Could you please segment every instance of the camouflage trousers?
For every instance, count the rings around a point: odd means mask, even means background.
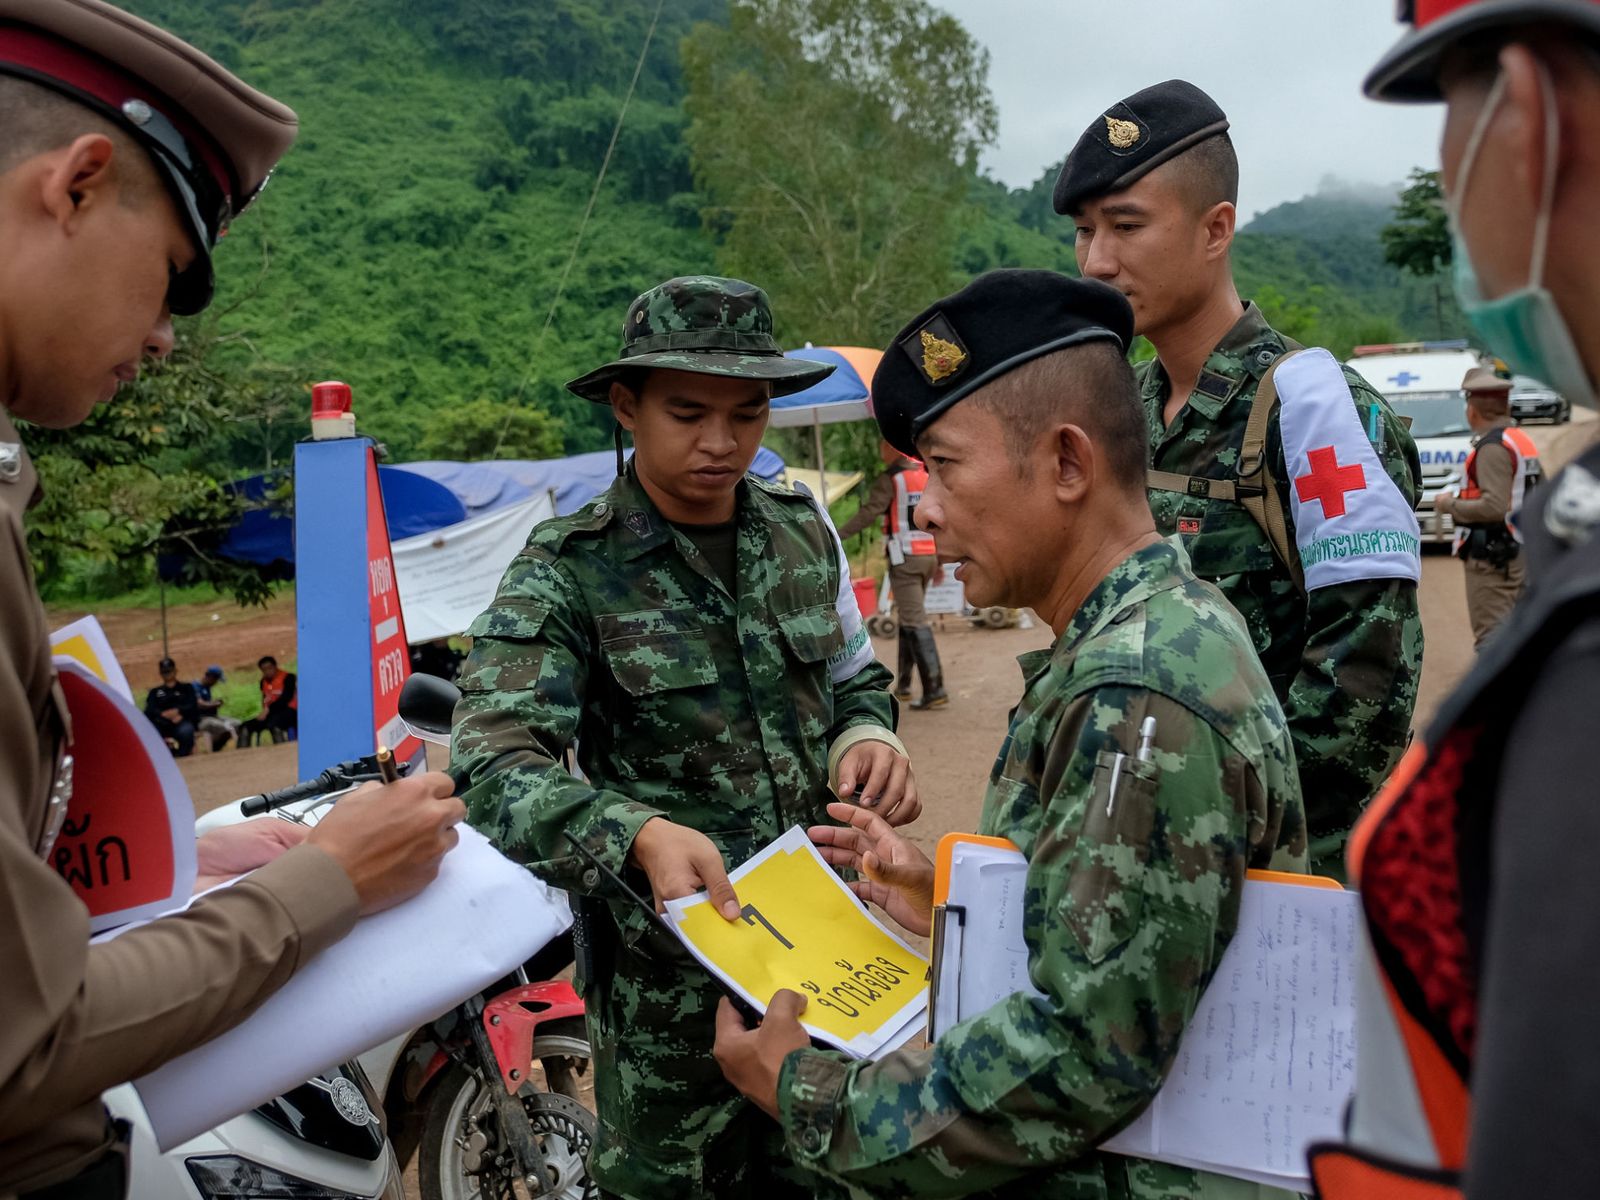
[[[633,946],[625,945],[607,919],[600,921],[610,927],[610,946],[597,947],[595,979],[583,981],[599,1123],[588,1171],[603,1194],[633,1200],[673,1200],[693,1198],[781,1200],[845,1195],[818,1176],[790,1162],[778,1124],[731,1089],[712,1056],[715,1016],[721,993],[698,964],[662,932],[647,932]]]

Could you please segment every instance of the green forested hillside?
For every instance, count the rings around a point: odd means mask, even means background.
[[[1008,189],[974,167],[996,128],[985,50],[929,0],[120,0],[200,46],[301,113],[302,136],[259,201],[218,248],[218,304],[181,328],[178,353],[69,438],[31,431],[50,497],[33,519],[35,552],[48,588],[89,595],[145,581],[155,548],[202,542],[229,522],[236,505],[216,485],[285,461],[305,426],[310,382],[335,376],[353,384],[361,428],[387,443],[392,459],[554,456],[609,445],[610,413],[570,396],[561,384],[614,353],[624,305],[640,290],[675,273],[753,270],[772,293],[782,340],[876,344],[942,290],[993,266],[1043,266],[1073,272],[1072,224],[1050,211],[1051,168],[1028,188]],[[1332,190],[1267,212],[1239,233],[1235,259],[1241,287],[1285,333],[1346,353],[1353,343],[1452,334],[1460,324],[1446,299],[1435,316],[1435,287],[1385,266],[1376,232],[1388,218],[1386,198]],[[832,461],[851,466],[875,461],[871,430],[837,425],[826,434]],[[572,250],[636,66],[639,79],[575,259]],[[815,253],[814,228],[843,243],[837,255]],[[145,436],[159,412],[184,414]]]
[[[682,143],[677,43],[696,19],[720,16],[719,0],[676,0],[663,11],[632,108],[563,301],[545,336],[540,335],[652,12],[642,0],[193,0],[136,0],[130,7],[202,45],[253,83],[293,104],[302,118],[302,136],[255,207],[235,225],[219,255],[221,328],[247,331],[253,351],[313,378],[340,376],[353,385],[363,426],[386,440],[401,458],[448,448],[423,444],[431,422],[480,397],[537,406],[562,419],[567,445],[584,450],[599,444],[606,426],[558,385],[613,349],[622,309],[643,284],[669,273],[712,269],[713,246],[701,230]]]
[[[256,207],[236,225],[220,254],[219,326],[247,335],[250,352],[310,378],[342,376],[355,386],[361,420],[401,457],[449,451],[430,429],[463,405],[482,399],[536,406],[560,419],[563,445],[573,451],[603,445],[608,422],[559,386],[612,349],[620,309],[639,288],[671,273],[714,269],[717,245],[702,225],[685,145],[679,44],[697,20],[725,21],[724,0],[676,0],[665,6],[608,174],[560,307],[540,335],[654,7],[644,0],[130,0],[130,7],[190,38],[301,112],[303,135]],[[1264,215],[1242,233],[1237,257],[1241,284],[1295,333],[1340,343],[1433,332],[1422,285],[1404,286],[1375,248],[1382,205],[1357,204],[1360,221],[1328,222],[1343,201],[1312,198]],[[1032,188],[1013,192],[978,176],[955,259],[958,272],[971,274],[996,265],[1043,265],[1072,270],[1070,225],[1049,210],[1051,171]]]

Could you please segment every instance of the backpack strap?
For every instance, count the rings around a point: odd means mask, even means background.
[[[1290,536],[1283,502],[1269,467],[1267,436],[1273,413],[1279,403],[1274,375],[1281,364],[1304,349],[1299,344],[1285,340],[1290,349],[1273,361],[1261,378],[1254,395],[1240,451],[1236,480],[1220,480],[1156,470],[1147,471],[1148,488],[1240,504],[1266,535],[1276,556],[1286,566],[1299,592],[1306,593],[1303,566]]]
[[[1280,403],[1275,380],[1277,369],[1285,362],[1301,352],[1302,348],[1296,347],[1279,356],[1266,370],[1256,390],[1241,447],[1238,470],[1241,485],[1239,501],[1265,533],[1275,553],[1288,569],[1298,591],[1306,593],[1304,572],[1297,549],[1290,537],[1282,499],[1268,466],[1267,435],[1273,411]]]

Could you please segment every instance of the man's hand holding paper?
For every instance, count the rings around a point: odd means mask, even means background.
[[[827,806],[829,815],[846,824],[815,826],[806,831],[825,861],[836,868],[851,869],[866,877],[848,884],[857,897],[881,908],[907,931],[924,937],[930,932],[934,885],[934,864],[913,844],[895,832],[885,820],[873,812],[847,803],[834,803]]]

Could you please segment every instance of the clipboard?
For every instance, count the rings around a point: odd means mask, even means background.
[[[994,921],[995,914],[974,912],[958,882],[958,900],[950,899],[960,850],[971,847],[1000,852],[992,857],[995,863],[1014,854],[1015,868],[1025,875],[1027,861],[1018,847],[1008,839],[965,833],[949,833],[940,839],[935,854],[934,908],[932,913],[930,986],[927,1035],[930,1043],[960,1020],[982,1010],[960,1003],[963,981],[970,978],[963,969],[963,960],[969,957],[968,938],[971,933],[974,950],[991,957],[997,953],[997,939],[1012,935],[1014,947],[1025,950],[1020,941],[1020,913],[1016,914],[1016,925]],[[1245,880],[1344,891],[1343,885],[1333,878],[1263,869],[1250,869]],[[992,974],[993,962],[986,964]]]
[[[1279,1188],[1306,1191],[1303,1146],[1336,1137],[1354,1074],[1354,1013],[1349,954],[1355,942],[1356,897],[1331,878],[1267,870],[1249,870],[1240,901],[1240,926],[1188,1026],[1167,1079],[1148,1107],[1129,1126],[1100,1144],[1101,1150],[1211,1171]],[[1022,935],[1022,897],[1028,864],[1018,847],[1004,839],[952,833],[940,841],[936,854],[928,1035],[932,1042],[954,1025],[1019,992],[1041,995],[1027,971],[1028,947]],[[1299,955],[1294,969],[1253,969],[1270,955]],[[1283,1019],[1234,1026],[1259,1011],[1277,1012]],[[1299,967],[1326,975],[1320,986],[1300,983]],[[1314,1053],[1319,1069],[1308,1072],[1285,1067]],[[1253,1060],[1237,1085],[1231,1063]],[[1314,1021],[1299,1021],[1296,1009],[1313,1011]],[[1316,896],[1287,892],[1282,885],[1308,890]],[[1275,993],[1256,1000],[1252,987]],[[1257,1119],[1241,1121],[1236,1114],[1249,1110]],[[1302,948],[1314,942],[1321,948],[1313,955]],[[1217,1063],[1231,1064],[1224,1078]]]

